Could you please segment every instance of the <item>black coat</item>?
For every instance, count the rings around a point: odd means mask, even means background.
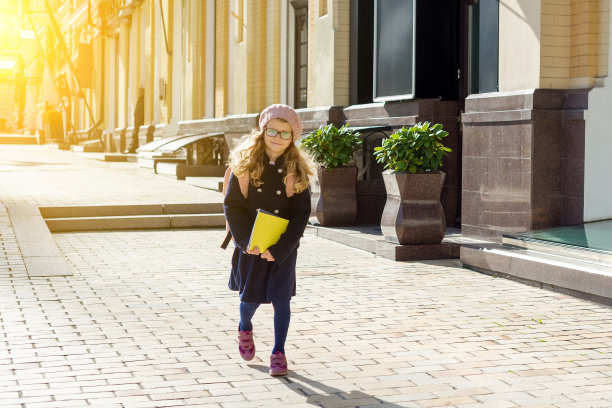
[[[261,178],[264,184],[256,188],[250,183],[246,200],[242,194],[237,177],[231,174],[224,202],[224,210],[234,241],[235,249],[233,254],[229,288],[238,291],[242,301],[257,303],[265,303],[288,300],[296,294],[296,274],[295,270],[298,246],[307,224],[311,209],[309,189],[288,198],[282,178],[286,175],[283,168],[283,158],[282,156],[273,164],[267,165]],[[275,245],[268,249],[276,261],[269,262],[259,256],[245,254],[248,244],[257,209],[262,209],[288,219],[289,223],[286,231]]]

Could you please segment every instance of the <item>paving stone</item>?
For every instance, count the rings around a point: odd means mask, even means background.
[[[299,249],[297,295],[292,302],[292,319],[286,348],[291,370],[288,377],[277,379],[268,376],[269,354],[274,342],[272,306],[261,306],[254,318],[258,354],[252,362],[243,362],[236,353],[237,294],[226,289],[232,250],[218,250],[224,229],[58,233],[51,235],[73,276],[29,278],[4,206],[0,206],[0,407],[157,407],[161,406],[242,407],[310,407],[319,402],[327,406],[416,407],[449,405],[460,407],[486,406],[505,407],[538,406],[575,407],[612,407],[608,388],[612,384],[611,309],[605,306],[463,269],[453,262],[394,262],[307,233]],[[12,179],[0,172],[0,197],[12,204],[64,205],[220,202],[218,194],[138,171],[133,163],[101,163],[67,152],[55,152],[34,146],[34,173],[14,172]],[[9,156],[2,150],[0,160],[8,163]],[[101,180],[94,189],[90,180]]]

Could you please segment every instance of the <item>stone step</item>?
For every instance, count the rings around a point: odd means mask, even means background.
[[[27,135],[5,134],[0,134],[0,144],[16,144],[23,145],[38,144],[38,138],[34,135]]]
[[[137,162],[138,158],[137,154],[133,154],[131,153],[127,154],[119,153],[104,153],[103,156],[103,161],[108,162]]]
[[[90,140],[92,141],[88,141],[82,142],[77,145],[71,145],[69,149],[73,152],[103,152],[103,147],[99,140]]]
[[[569,251],[566,256],[556,253],[550,253],[503,244],[473,245],[462,245],[460,257],[462,263],[466,266],[486,273],[529,283],[607,304],[612,304],[612,267],[608,265],[595,260],[576,259]]]
[[[178,228],[225,227],[225,216],[221,213],[215,214],[174,214],[152,215],[115,216],[99,217],[45,218],[48,227],[51,232],[84,231],[99,230],[153,229]]]
[[[181,163],[161,162],[157,162],[155,165],[155,172],[158,174],[175,178],[178,180],[184,180],[188,177],[223,177],[225,170],[224,166],[210,165],[189,165]]]
[[[188,184],[193,186],[221,192],[223,187],[223,177],[186,177],[185,182]]]
[[[126,216],[149,215],[188,214],[214,214],[223,212],[223,208],[222,203],[175,203],[171,204],[136,204],[114,205],[79,205],[69,206],[39,207],[40,212],[44,218],[62,218]]]
[[[71,149],[71,145],[70,143],[62,142],[53,142],[47,144],[48,147],[55,148],[59,150],[69,150]]]
[[[71,276],[72,272],[65,258],[58,248],[39,211],[35,206],[24,204],[10,204],[6,206],[15,235],[15,237],[29,277],[42,277]]]

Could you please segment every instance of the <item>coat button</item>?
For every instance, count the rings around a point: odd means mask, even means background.
[[[282,173],[283,171],[280,167],[278,170],[278,173]]]
[[[281,191],[279,190],[277,190],[276,193],[277,195],[281,195]]]
[[[258,187],[257,192],[262,192],[262,190],[263,189],[259,188]]]
[[[277,214],[279,213],[279,210],[274,210],[274,213]]]

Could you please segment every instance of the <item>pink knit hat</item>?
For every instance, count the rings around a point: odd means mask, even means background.
[[[259,119],[259,128],[262,130],[269,121],[276,118],[285,120],[289,123],[293,131],[293,141],[295,142],[302,135],[302,125],[301,120],[298,114],[294,109],[287,105],[281,104],[273,104],[264,109],[261,113]]]

